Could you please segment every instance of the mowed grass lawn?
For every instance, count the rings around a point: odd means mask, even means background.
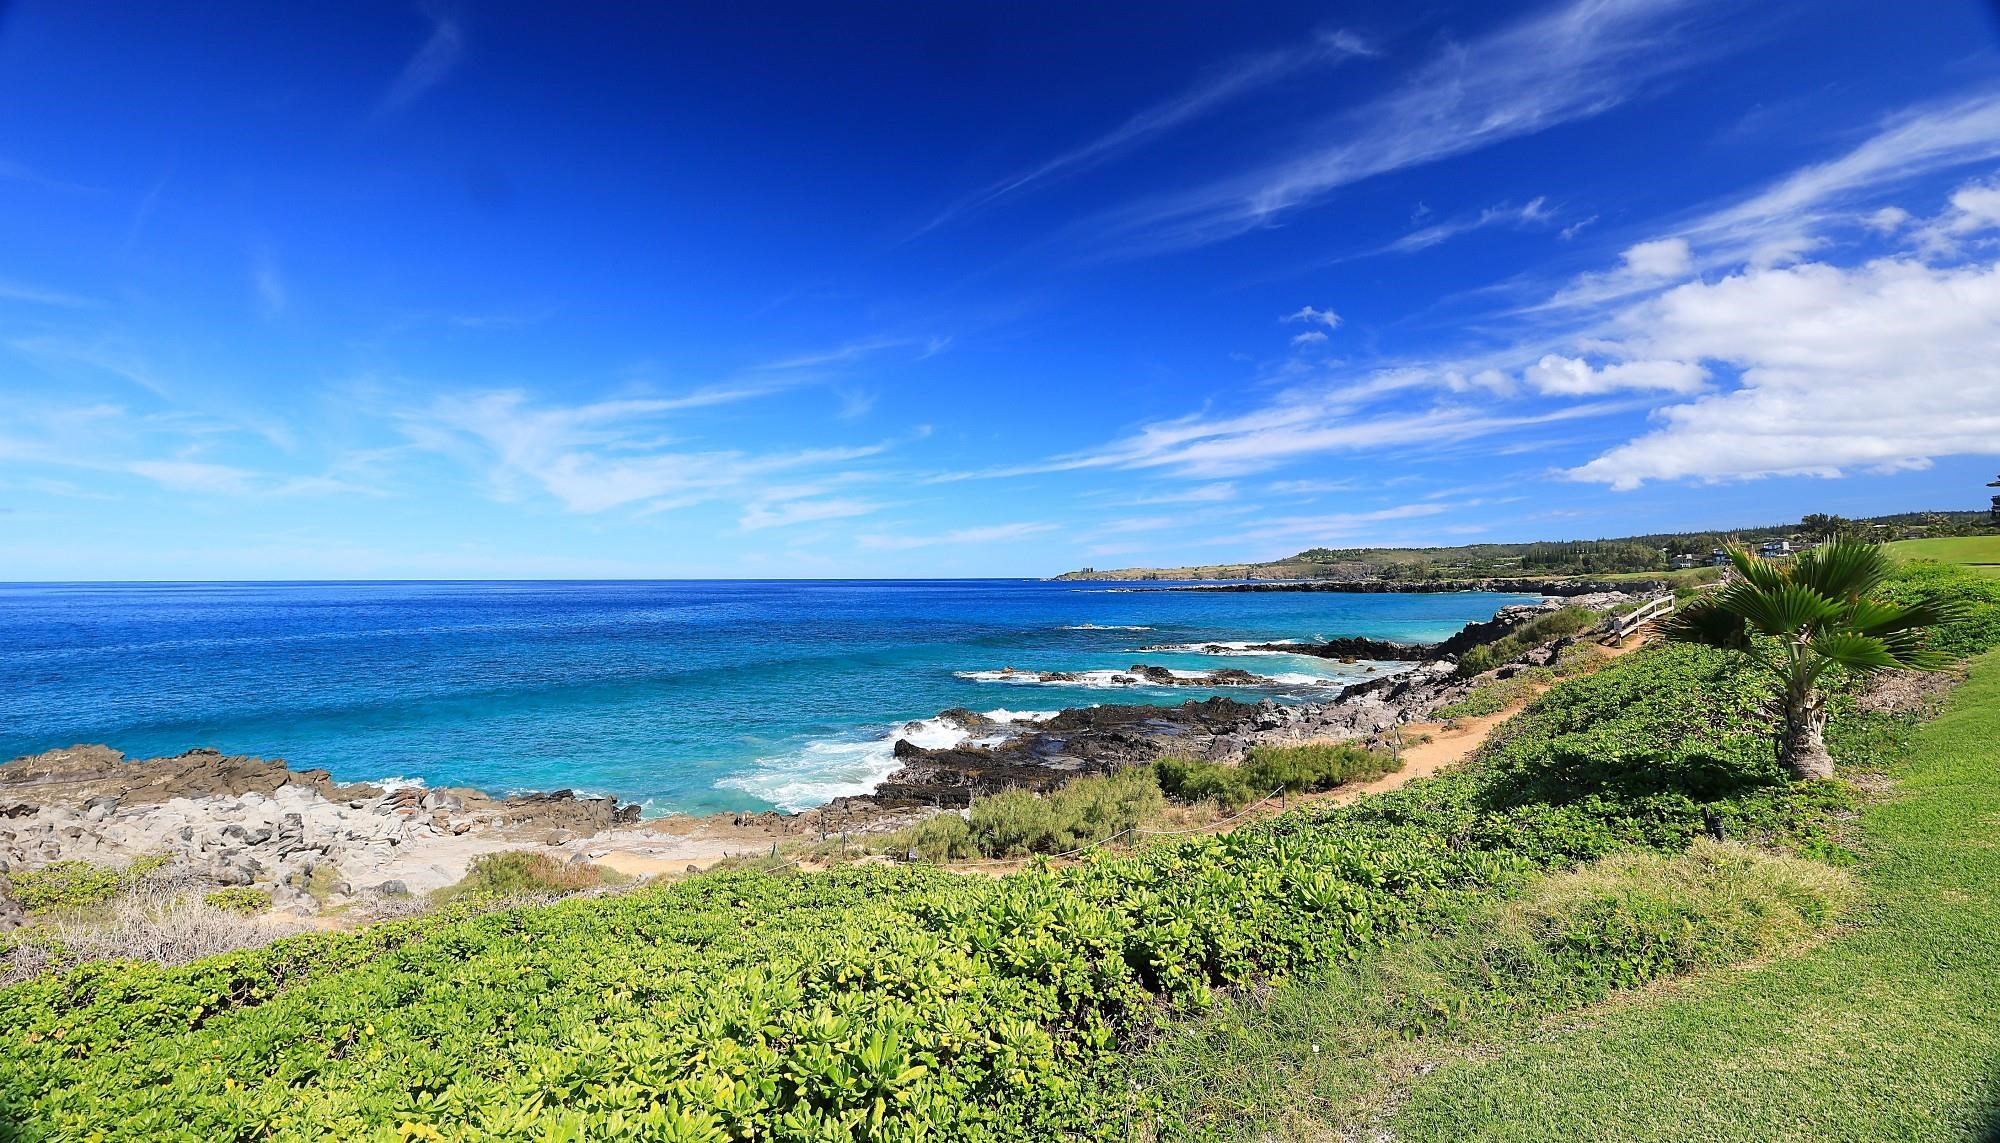
[[[1842,934],[1795,957],[1711,975],[1553,1023],[1535,1035],[1501,1043],[1497,1052],[1450,1060],[1416,1081],[1392,1124],[1398,1140],[2000,1140],[2000,778],[2000,651],[1979,659],[1942,716],[1917,728],[1888,798],[1864,811],[1862,866],[1869,901]]]
[[[1891,554],[1901,559],[1929,559],[1972,566],[1985,574],[2000,576],[2000,535],[1989,535],[1898,541],[1886,545]]]

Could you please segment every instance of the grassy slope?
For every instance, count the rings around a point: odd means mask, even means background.
[[[1855,929],[1803,955],[1746,971],[1723,973],[1674,990],[1655,1003],[1617,1005],[1492,1054],[1451,1062],[1418,1081],[1395,1126],[1400,1139],[1850,1140],[1991,1138],[2000,1101],[2000,879],[2000,783],[2000,652],[1980,659],[1943,716],[1917,731],[1894,798],[1864,814],[1870,904]]]
[[[1902,541],[1887,545],[1892,554],[1903,559],[1933,559],[1945,562],[1972,565],[1985,574],[2000,575],[2000,535],[1989,535]]]

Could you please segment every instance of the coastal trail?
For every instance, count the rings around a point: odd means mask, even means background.
[[[1268,797],[1220,820],[1188,823],[1185,828],[1139,832],[1181,834],[1217,833],[1278,815],[1303,804],[1343,805],[1373,794],[1389,792],[1468,760],[1482,747],[1492,732],[1552,687],[1550,683],[1534,683],[1528,696],[1491,715],[1440,722],[1414,722],[1401,728],[1406,741],[1412,742],[1400,750],[1402,768],[1377,778],[1316,793]],[[1062,861],[1075,855],[1065,855],[1052,859],[1044,855],[940,865],[948,871],[997,877],[1020,871],[1039,861]],[[1651,625],[1638,629],[1613,646],[1580,642],[1607,662],[1639,650],[1657,637]],[[1078,854],[1117,842],[1116,836],[1084,847]]]
[[[1439,722],[1433,721],[1412,723],[1400,728],[1408,745],[1400,749],[1401,769],[1367,781],[1345,785],[1322,793],[1291,796],[1289,803],[1346,804],[1368,795],[1391,791],[1469,759],[1483,746],[1491,733],[1552,687],[1550,683],[1534,683],[1528,696],[1491,715]],[[1614,646],[1581,643],[1607,661],[1635,652],[1654,638],[1651,629],[1641,629]],[[1271,816],[1289,807],[1275,805],[1259,816]]]

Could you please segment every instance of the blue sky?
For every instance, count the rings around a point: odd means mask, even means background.
[[[1982,3],[1705,3],[1093,5],[612,5],[339,3],[159,5],[19,0],[0,6],[0,579],[1037,575],[1071,568],[1272,558],[1310,546],[1580,537],[1982,504],[2000,450],[2000,24]]]

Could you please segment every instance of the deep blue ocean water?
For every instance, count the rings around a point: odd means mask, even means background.
[[[503,792],[566,787],[646,802],[649,811],[798,808],[867,789],[894,766],[889,750],[897,733],[935,740],[942,727],[899,728],[950,707],[1027,713],[1102,702],[1179,702],[1212,694],[1302,701],[1364,669],[1282,654],[1234,657],[1149,647],[1355,635],[1428,642],[1527,597],[1487,594],[1190,593],[1012,580],[825,582],[418,582],[258,584],[0,584],[0,759],[79,742],[105,742],[138,758],[207,746],[329,769],[342,782],[402,777]],[[1114,687],[1107,675],[1139,661],[1192,671],[1232,665],[1283,681],[1269,688]],[[1090,671],[1078,685],[1023,684],[1029,670]]]

